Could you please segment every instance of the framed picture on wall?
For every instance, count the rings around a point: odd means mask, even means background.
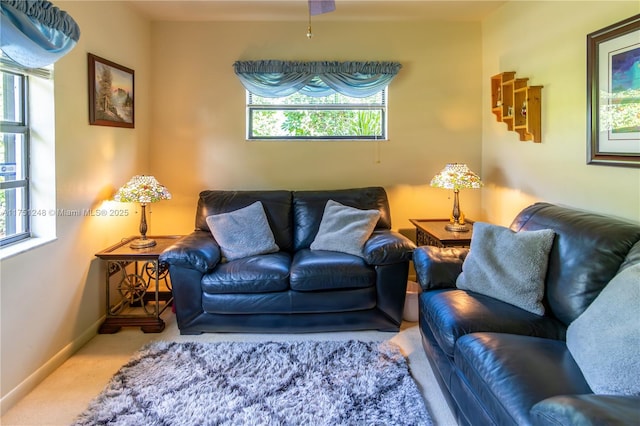
[[[640,167],[640,14],[632,17],[587,35],[587,133],[588,137],[587,146],[588,154],[587,163],[617,166]]]
[[[91,125],[97,125],[117,127],[134,128],[135,121],[134,116],[134,70],[130,69],[89,53],[88,58],[89,106],[89,121]]]

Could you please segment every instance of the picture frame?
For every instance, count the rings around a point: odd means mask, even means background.
[[[88,60],[89,124],[95,125],[130,128],[134,128],[135,124],[135,74],[134,70],[95,55],[88,52]]]
[[[640,14],[639,14],[594,32],[587,35],[587,164],[633,167],[640,167],[640,87],[640,79],[634,77],[632,70],[640,68]]]

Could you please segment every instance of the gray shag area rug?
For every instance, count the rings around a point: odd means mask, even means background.
[[[74,425],[376,425],[433,425],[416,383],[411,376],[406,360],[398,346],[390,342],[353,341],[325,341],[242,343],[235,342],[199,343],[154,342],[143,347],[115,374],[106,388],[75,421]]]

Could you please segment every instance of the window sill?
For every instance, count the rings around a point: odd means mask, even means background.
[[[0,261],[14,256],[31,250],[54,241],[58,238],[55,237],[33,237],[23,241],[19,242],[2,248],[0,248]]]

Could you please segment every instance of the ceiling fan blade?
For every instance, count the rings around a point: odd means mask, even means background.
[[[334,11],[335,9],[335,0],[308,0],[308,3],[310,15],[314,16],[317,15]]]

